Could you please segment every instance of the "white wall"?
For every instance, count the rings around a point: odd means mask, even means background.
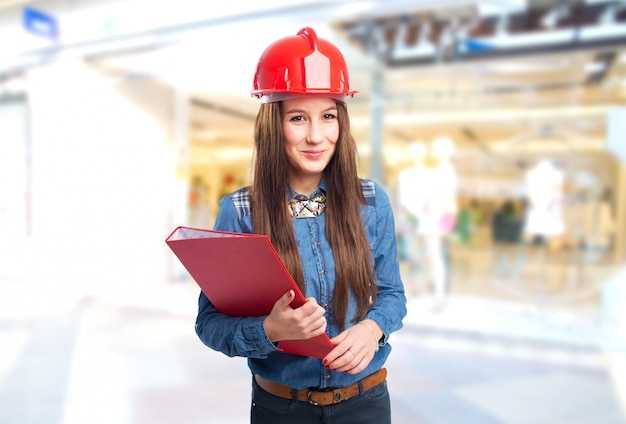
[[[0,103],[0,278],[23,279],[25,275],[28,227],[27,155],[27,133],[26,102],[22,100],[9,101]]]
[[[28,76],[29,98],[31,114],[33,157],[33,238],[34,244],[32,277],[38,281],[86,290],[139,291],[164,281],[172,255],[163,242],[171,226],[170,210],[174,184],[177,150],[174,146],[173,109],[174,103],[171,89],[149,80],[119,81],[105,75],[81,61],[57,63],[30,71]]]

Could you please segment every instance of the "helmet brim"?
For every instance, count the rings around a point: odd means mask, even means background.
[[[255,95],[257,94],[251,94],[256,97],[260,97],[262,103],[270,103],[293,99],[310,97],[331,98],[335,100],[344,101],[347,96],[352,97],[359,92],[356,91],[345,93],[330,93],[326,92],[316,93],[305,92],[307,93],[289,92],[275,92]]]

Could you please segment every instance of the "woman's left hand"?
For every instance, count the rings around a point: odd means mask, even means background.
[[[323,360],[324,366],[335,371],[345,372],[349,374],[356,374],[364,370],[373,358],[377,347],[374,342],[371,331],[364,325],[354,325],[330,340],[336,346]]]

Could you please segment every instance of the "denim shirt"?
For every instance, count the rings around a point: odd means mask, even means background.
[[[366,317],[375,321],[383,331],[378,350],[366,369],[355,375],[329,370],[324,367],[321,359],[317,358],[281,353],[266,335],[263,324],[265,317],[236,318],[223,315],[216,310],[204,294],[200,292],[196,331],[202,342],[211,348],[232,357],[239,356],[248,358],[248,365],[252,373],[293,388],[333,388],[347,386],[380,369],[384,364],[391,350],[388,340],[391,333],[402,328],[402,320],[406,314],[406,299],[400,274],[393,212],[387,195],[380,185],[370,180],[362,180],[363,193],[369,201],[360,210],[374,260],[378,294]],[[327,327],[326,332],[331,339],[341,332],[332,314],[335,279],[335,264],[331,248],[326,236],[326,213],[312,218],[291,218],[303,266],[306,290],[305,297],[314,297],[326,310]],[[216,230],[251,233],[252,227],[246,187],[222,198],[214,226]],[[350,293],[346,328],[356,324],[351,321],[357,310],[357,301]],[[319,187],[325,189],[325,183],[323,179]]]

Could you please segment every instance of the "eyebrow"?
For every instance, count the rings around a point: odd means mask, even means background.
[[[284,115],[298,113],[304,114],[308,114],[308,112],[306,110],[302,109],[290,109],[290,110],[283,112],[286,114]],[[326,109],[322,111],[322,113],[326,113],[330,111],[336,111],[338,110],[336,106],[331,106]]]

